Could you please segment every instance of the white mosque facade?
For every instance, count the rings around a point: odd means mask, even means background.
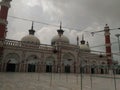
[[[10,40],[11,39],[0,40],[0,46],[5,48],[4,49],[3,56],[1,61],[0,70],[6,72],[50,72],[59,73],[57,72],[66,73],[80,73],[81,71],[85,73],[107,73],[108,69],[107,71],[108,68],[103,68],[107,63],[106,57],[104,56],[101,58],[99,55],[91,53],[90,52],[89,44],[84,39],[84,37],[82,37],[81,44],[74,45],[70,44],[70,42],[68,38],[63,34],[64,32],[61,27],[61,25],[59,30],[57,30],[58,34],[51,39],[51,45],[43,44],[41,44],[40,40],[34,35],[35,31],[33,28],[33,24],[31,28],[29,31],[29,35],[24,36],[21,40],[22,41]],[[102,66],[100,67],[95,67],[97,66]],[[78,39],[77,42],[79,42]]]
[[[84,39],[84,37],[83,36],[79,46],[79,40],[77,37],[77,45],[72,45],[67,37],[67,36],[64,35],[64,31],[62,29],[61,24],[59,30],[57,30],[58,34],[51,39],[51,45],[43,44],[42,44],[38,38],[34,35],[35,31],[33,28],[33,23],[31,28],[29,31],[29,35],[23,37],[20,41],[16,40],[6,39],[6,34],[7,18],[8,10],[10,7],[10,2],[13,0],[2,0],[0,3],[1,6],[0,11],[0,71],[3,72],[39,72],[43,73],[47,72],[60,73],[81,73],[79,72],[88,73],[95,73],[99,74],[101,73],[103,74],[108,73],[108,68],[104,66],[108,65],[107,64],[107,60],[105,55],[100,56],[96,54],[91,53],[89,45]]]

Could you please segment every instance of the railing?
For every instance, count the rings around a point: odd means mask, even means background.
[[[41,49],[44,50],[42,49],[47,50],[53,50],[53,47],[50,45],[44,44],[40,44],[28,43],[20,41],[7,39],[3,40],[5,39],[0,39],[0,47],[14,47],[23,48],[30,49],[28,48],[32,49],[32,48],[37,49]]]
[[[32,49],[31,48],[43,50],[53,50],[54,47],[50,45],[45,44],[41,44],[29,43],[21,41],[8,39],[0,39],[0,47],[12,47],[23,48],[30,49],[28,48]],[[69,44],[69,45],[63,42],[58,42],[60,43],[56,43],[56,45],[61,46],[67,49],[68,48],[69,49],[73,48],[77,48],[76,45]]]

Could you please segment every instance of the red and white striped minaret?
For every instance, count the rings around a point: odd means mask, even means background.
[[[104,26],[105,36],[105,43],[106,49],[106,53],[108,65],[109,66],[113,65],[112,64],[112,56],[111,52],[112,54],[111,50],[111,46],[110,35],[110,31],[109,33],[110,30],[108,25],[106,24],[105,28]]]
[[[0,8],[1,6],[0,11],[0,39],[5,39],[6,37],[6,31],[7,33],[6,29],[7,23],[7,19],[8,11],[10,7],[10,2],[13,0],[2,0],[0,3]],[[1,47],[0,48],[0,57],[1,57],[4,49]]]
[[[5,37],[6,39],[6,32],[7,20],[8,10],[10,7],[10,2],[13,0],[2,0],[0,3],[1,8],[0,11],[0,38],[4,39]]]

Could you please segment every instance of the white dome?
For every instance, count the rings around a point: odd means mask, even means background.
[[[66,36],[62,35],[61,34],[61,38],[59,35],[57,35],[53,37],[51,41],[52,44],[54,44],[54,43],[59,41],[69,44],[69,40]]]
[[[24,36],[21,40],[23,42],[33,44],[40,44],[40,40],[36,37],[33,35],[26,35],[28,36]]]
[[[81,44],[80,47],[80,49],[86,51],[90,51],[90,50],[89,46],[85,44]]]

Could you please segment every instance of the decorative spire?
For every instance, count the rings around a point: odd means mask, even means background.
[[[82,33],[82,37],[81,44],[85,44],[84,35]]]
[[[62,28],[62,22],[60,20],[60,31]]]
[[[84,40],[84,34],[82,34],[82,40]]]
[[[31,30],[33,30],[33,26],[34,22],[32,20],[32,25]]]
[[[29,29],[29,34],[32,35],[34,35],[35,31],[33,28],[33,26],[34,22],[32,20],[32,25],[30,31]]]
[[[86,45],[89,46],[89,42],[87,41]]]
[[[79,45],[79,37],[77,35],[77,45]]]
[[[61,29],[57,30],[59,36],[61,37],[61,34],[62,36],[64,31],[62,29],[62,22],[60,22],[60,28]]]

